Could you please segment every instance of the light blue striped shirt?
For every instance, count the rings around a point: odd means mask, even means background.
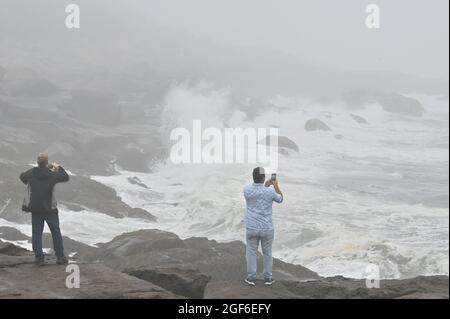
[[[283,197],[275,191],[273,187],[266,187],[264,184],[254,183],[246,186],[244,189],[244,195],[246,202],[246,210],[245,223],[247,228],[258,230],[273,230],[272,211],[272,205],[274,201],[280,204],[283,200]]]

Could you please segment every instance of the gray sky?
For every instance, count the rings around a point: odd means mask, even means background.
[[[294,54],[322,66],[332,66],[353,69],[396,71],[418,75],[448,79],[449,31],[449,0],[307,0],[141,0],[126,2],[135,4],[143,14],[162,25],[187,31],[224,43],[269,48]],[[365,27],[365,6],[370,3],[380,4],[381,12],[381,30],[370,30]]]
[[[99,32],[105,36],[114,35],[106,42],[118,44],[115,53],[134,44],[117,40],[117,34],[123,29],[127,40],[133,36],[141,42],[149,42],[160,48],[166,46],[170,50],[170,41],[183,43],[189,40],[168,39],[166,44],[166,38],[178,34],[182,38],[186,33],[168,33],[155,27],[155,23],[171,29],[184,31],[219,43],[268,49],[289,53],[318,66],[358,70],[391,71],[448,80],[449,58],[449,0],[126,0],[0,0],[0,41],[8,35],[28,43],[40,36],[50,41],[52,33],[61,32],[70,41],[70,36],[79,34],[88,36]],[[69,33],[64,27],[64,6],[70,3],[81,4],[82,31]],[[365,27],[366,7],[370,3],[377,3],[381,9],[381,30],[370,30]],[[94,50],[94,43],[85,41],[87,46],[82,51],[87,54]],[[65,47],[67,43],[56,37],[53,45]],[[148,28],[142,28],[141,21],[148,22]],[[136,13],[146,20],[135,19]]]

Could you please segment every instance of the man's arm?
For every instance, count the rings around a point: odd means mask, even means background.
[[[68,182],[70,178],[66,171],[65,172],[64,168],[58,165],[53,165],[55,166],[56,182],[57,183],[61,183]]]
[[[21,172],[19,179],[20,177],[20,179],[24,184],[28,184],[29,182],[29,174],[30,170],[27,171],[22,173]]]
[[[283,196],[282,192],[281,191],[277,180],[276,179],[273,183],[274,188],[277,193],[282,196]]]
[[[265,184],[266,187],[270,187],[270,185],[273,185],[274,187],[274,193],[273,200],[278,203],[282,203],[283,201],[283,195],[279,186],[278,181],[279,180],[271,181],[273,180],[268,180]]]

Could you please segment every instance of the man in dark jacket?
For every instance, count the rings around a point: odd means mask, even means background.
[[[68,261],[64,254],[63,241],[60,229],[58,210],[53,200],[53,194],[54,188],[57,183],[66,182],[69,180],[69,176],[65,170],[59,165],[53,164],[54,168],[52,170],[49,168],[48,157],[46,154],[39,154],[37,161],[38,167],[35,167],[21,174],[20,179],[23,183],[29,185],[31,192],[28,205],[28,211],[32,213],[32,245],[36,260],[36,264],[44,266],[45,262],[42,246],[42,237],[45,221],[48,225],[52,235],[54,249],[57,259],[57,264],[67,264]]]

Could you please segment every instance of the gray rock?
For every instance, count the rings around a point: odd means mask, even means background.
[[[151,283],[126,274],[115,271],[100,264],[79,264],[80,276],[80,288],[74,289],[70,289],[66,287],[66,279],[68,275],[65,266],[58,266],[53,263],[42,267],[34,265],[32,256],[28,257],[17,257],[0,255],[0,298],[39,299],[131,299],[171,299],[180,297],[158,286]]]
[[[18,256],[22,256],[28,252],[27,250],[10,243],[4,242],[0,240],[0,255]]]
[[[419,101],[413,98],[406,97],[400,94],[394,93],[380,93],[375,95],[375,98],[378,103],[380,103],[384,110],[391,113],[404,115],[409,116],[419,117],[423,115],[424,109]]]
[[[306,122],[304,127],[306,131],[331,131],[327,124],[326,124],[322,121],[318,119],[311,119]]]
[[[96,299],[139,298],[183,298],[258,299],[370,299],[386,299],[449,298],[449,276],[434,276],[397,280],[380,280],[380,288],[368,289],[365,281],[340,277],[321,278],[310,271],[299,266],[282,263],[276,260],[274,265],[276,282],[272,287],[265,287],[261,280],[257,280],[257,287],[250,287],[243,282],[240,274],[233,276],[236,269],[230,266],[229,259],[231,254],[236,253],[237,243],[222,244],[202,238],[193,238],[183,241],[173,234],[161,231],[154,230],[136,232],[119,236],[110,243],[102,245],[92,256],[97,258],[95,263],[79,261],[81,280],[79,289],[67,289],[65,285],[67,274],[65,267],[55,265],[55,258],[47,258],[48,265],[39,268],[33,264],[34,258],[31,253],[6,245],[7,249],[0,253],[0,298],[92,298]],[[218,265],[215,261],[219,257],[227,269],[228,276],[218,276],[214,270]],[[120,270],[124,264],[139,264],[145,262],[142,266],[125,269],[125,274],[104,266],[106,264],[114,265]],[[211,278],[207,272],[194,270],[195,266],[209,270],[213,274]],[[244,255],[239,255],[238,259],[245,260]],[[162,268],[154,264],[166,264]],[[204,254],[195,251],[200,248]],[[144,257],[138,260],[138,253]],[[170,267],[173,263],[179,267]],[[105,254],[105,248],[110,254]],[[203,260],[198,257],[208,257]]]
[[[364,118],[358,115],[352,114],[350,114],[351,116],[357,123],[362,124],[369,124],[367,120]]]
[[[289,138],[285,136],[278,136],[278,147],[292,150],[296,152],[299,152],[300,150],[299,146],[292,140]],[[271,136],[267,136],[264,140],[260,141],[259,140],[259,144],[268,145],[270,145],[270,142]]]
[[[58,199],[61,204],[75,204],[86,207],[98,212],[106,214],[110,216],[119,218],[128,217],[137,217],[151,221],[156,221],[155,217],[145,210],[132,208],[121,200],[117,195],[115,190],[100,183],[83,176],[72,176],[68,184],[57,186],[57,193]]]
[[[81,254],[86,254],[95,252],[95,248],[85,244],[75,241],[68,237],[63,236],[64,246],[66,254],[74,253]],[[31,237],[27,236],[19,231],[11,227],[0,227],[0,238],[5,240],[14,241],[26,241],[31,245]],[[5,254],[9,254],[11,250],[21,254],[25,253],[30,253],[26,250],[9,243],[4,243]],[[53,242],[52,237],[50,233],[43,233],[43,248],[53,248]],[[2,246],[0,243],[0,255],[2,252]],[[64,233],[64,230],[61,231]]]
[[[130,177],[127,179],[129,183],[133,185],[137,185],[145,189],[149,189],[149,187],[142,182],[138,177]]]
[[[22,241],[27,240],[30,238],[18,230],[12,227],[9,227],[3,226],[1,227],[0,228],[0,238],[11,241]]]
[[[195,270],[172,268],[157,268],[153,269],[128,269],[123,272],[159,286],[178,295],[184,296],[189,298],[200,299],[204,297],[204,293],[206,286],[211,279],[210,275],[203,274]]]
[[[222,281],[209,284],[205,293],[205,299],[214,298],[233,299],[237,298],[258,299],[271,299],[275,298],[290,299],[424,299],[426,298],[449,299],[449,280],[447,276],[431,276],[429,277],[419,277],[411,279],[397,280],[380,280],[380,288],[367,288],[365,280],[358,280],[341,277],[337,277],[323,278],[319,280],[303,281],[279,281],[269,288],[265,287],[262,281],[258,281],[256,287],[249,287],[241,282],[228,282]]]
[[[172,233],[156,230],[142,230],[135,232],[123,234],[115,238],[111,242],[100,245],[98,250],[93,254],[80,256],[80,260],[90,261],[101,260],[113,268],[119,270],[132,269],[172,268],[194,270],[210,275],[212,280],[241,280],[246,274],[245,245],[241,242],[222,243],[204,238],[191,238],[184,240]],[[293,265],[274,258],[274,275],[278,278],[288,280],[316,279],[320,277],[314,272],[301,266]],[[262,265],[262,256],[258,254],[258,261],[260,268]]]

